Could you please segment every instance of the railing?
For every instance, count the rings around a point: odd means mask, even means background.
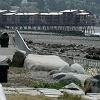
[[[87,73],[93,76],[98,75],[100,72],[100,60],[95,60],[83,58],[74,58],[73,61],[74,59],[74,63],[78,63],[83,66]]]
[[[91,67],[96,68],[94,67],[100,68],[100,60],[95,60],[83,58],[74,58],[73,61],[74,59],[74,63],[78,63],[85,67]]]
[[[19,32],[18,29],[15,33],[15,45],[16,45],[18,49],[25,51],[26,51],[27,54],[30,54],[32,52],[28,47],[23,38]]]

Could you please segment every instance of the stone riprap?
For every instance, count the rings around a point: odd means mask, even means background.
[[[97,76],[90,77],[86,79],[84,83],[85,93],[100,93],[100,75],[95,75]]]
[[[74,90],[74,94],[73,92],[72,94],[73,90],[63,89],[65,88],[58,90],[54,89],[42,88],[35,88],[37,89],[33,88],[24,87],[22,88],[18,88],[4,87],[3,90],[4,88],[4,93],[7,95],[14,95],[25,94],[23,95],[27,94],[26,95],[34,96],[38,95],[42,95],[50,97],[59,97],[64,94],[61,92],[68,92],[66,93],[71,94],[76,95],[78,92]],[[100,100],[100,94],[95,93],[97,94],[90,94],[84,95],[84,92],[80,91],[82,92],[77,95],[84,97],[82,98],[84,98],[88,100]],[[1,100],[7,100],[5,99],[0,99]]]
[[[63,87],[63,89],[59,90],[65,92],[66,92],[70,94],[79,95],[84,95],[85,94],[83,90],[78,86],[74,83],[70,83],[70,84]]]
[[[59,91],[60,90],[54,89],[43,88],[39,88],[38,91],[42,94],[46,96],[53,97],[58,97],[64,94]]]
[[[26,52],[21,50],[16,50],[16,51],[13,56],[12,63],[13,66],[16,67],[23,67],[24,61],[26,57]]]
[[[75,63],[70,66],[71,68],[71,72],[74,72],[80,74],[86,74],[86,73],[84,69],[80,64],[76,63]]]
[[[66,66],[67,67],[69,67],[69,64],[64,61],[59,57],[54,55],[37,55],[29,54],[26,58],[24,62],[24,67],[28,69],[38,70],[43,71],[43,70],[47,71],[54,70],[58,70]]]
[[[12,55],[6,55],[8,56],[3,55],[1,56],[0,54],[0,64],[10,64],[12,60]]]
[[[70,79],[71,80],[72,79],[74,81],[80,81],[82,85],[83,85],[83,84],[85,80],[86,79],[90,77],[91,76],[83,74],[71,73],[73,72],[64,73],[60,72],[62,73],[57,73],[52,75],[54,79],[61,81],[66,81]]]

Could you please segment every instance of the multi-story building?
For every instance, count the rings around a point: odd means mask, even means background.
[[[64,29],[63,26],[66,27],[64,26],[73,27],[79,27],[77,26],[85,27],[85,25],[87,29],[88,26],[93,26],[95,21],[94,20],[94,16],[88,12],[87,12],[83,10],[65,10],[63,11],[58,12],[42,13],[22,13],[10,12],[4,11],[2,12],[4,13],[0,12],[0,24],[1,28],[3,25],[3,27],[7,26],[11,27],[9,26],[13,27],[12,26],[14,27],[27,26],[35,27],[34,26],[42,27],[42,26],[44,27],[49,26],[47,27],[52,26],[58,26],[60,27],[61,25],[62,29]]]

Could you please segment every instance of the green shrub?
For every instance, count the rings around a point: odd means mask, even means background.
[[[39,82],[34,82],[32,83],[32,87],[37,88],[49,88],[60,89],[64,87],[66,85],[70,84],[72,82],[68,81],[64,82],[63,80],[63,82],[51,83]],[[75,83],[79,86],[82,87],[80,83]]]

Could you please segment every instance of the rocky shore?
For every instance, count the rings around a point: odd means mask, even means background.
[[[84,85],[85,80],[92,77],[91,71],[95,75],[95,74],[93,70],[90,69],[94,69],[96,68],[87,69],[86,71],[85,66],[80,66],[82,65],[78,63],[74,63],[73,60],[74,57],[87,58],[87,54],[88,55],[96,53],[98,54],[99,50],[99,48],[93,47],[88,46],[90,45],[78,44],[75,42],[70,42],[70,44],[65,43],[65,44],[53,42],[52,41],[46,42],[44,37],[41,42],[39,41],[35,41],[31,38],[25,38],[24,36],[24,39],[28,46],[30,48],[33,50],[33,54],[30,54],[26,55],[26,53],[20,50],[17,50],[11,59],[7,60],[7,59],[4,61],[8,62],[8,60],[11,67],[10,66],[8,73],[8,82],[4,84],[3,83],[3,87],[17,88],[25,88],[29,87],[34,88],[37,90],[39,88],[52,88],[59,89],[59,90],[62,94],[62,90],[64,86],[68,85],[72,83],[72,84],[71,86],[75,86],[76,89],[76,85],[80,87],[83,91],[82,93],[85,94]],[[74,89],[74,87],[71,87],[64,90],[68,92],[69,92],[69,89],[72,94],[72,88]],[[90,80],[88,81],[92,83],[92,81]],[[73,83],[74,83],[76,84],[73,85]],[[75,38],[74,39],[76,42]],[[80,41],[82,42],[81,39]],[[89,72],[90,70],[90,73],[87,72]],[[72,39],[71,41],[73,41]],[[97,72],[96,74],[98,74]],[[48,41],[48,38],[47,39]],[[44,89],[43,90],[44,92]]]

